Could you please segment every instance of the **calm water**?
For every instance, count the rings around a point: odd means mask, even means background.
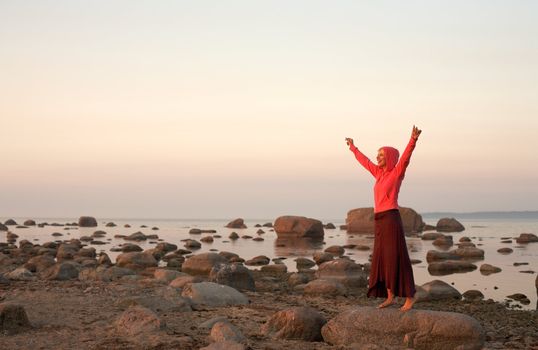
[[[257,235],[258,228],[253,225],[274,221],[271,219],[261,219],[245,220],[247,229],[229,229],[224,227],[229,220],[182,220],[100,219],[98,228],[39,227],[21,228],[10,226],[10,230],[20,236],[18,240],[27,239],[36,243],[43,243],[51,240],[77,238],[84,236],[91,236],[94,231],[103,230],[108,234],[99,240],[107,242],[107,245],[94,245],[97,251],[104,251],[114,260],[119,253],[110,252],[110,248],[121,245],[125,240],[112,238],[117,234],[127,235],[139,231],[145,234],[157,234],[160,240],[176,244],[183,248],[181,240],[189,238],[198,240],[208,234],[192,235],[187,232],[192,228],[214,229],[221,238],[215,238],[214,243],[202,243],[202,247],[194,253],[207,252],[211,250],[224,251],[231,251],[246,259],[265,254],[268,258],[284,257],[289,271],[296,271],[294,259],[298,257],[312,258],[313,253],[332,245],[343,245],[352,244],[373,246],[373,239],[371,235],[348,234],[338,229],[325,231],[325,240],[317,242],[303,240],[285,241],[277,238],[276,234],[268,228],[262,227],[264,234]],[[418,238],[406,238],[411,259],[420,259],[421,263],[413,265],[416,283],[420,285],[436,278],[452,284],[462,293],[470,289],[480,290],[486,297],[503,302],[508,294],[523,293],[531,300],[531,304],[522,308],[535,309],[537,304],[537,295],[535,285],[536,273],[521,273],[526,270],[538,271],[538,242],[519,246],[514,239],[521,233],[531,233],[538,234],[538,220],[530,219],[476,219],[468,218],[458,220],[467,228],[461,233],[453,233],[454,242],[458,242],[460,237],[467,236],[481,249],[485,250],[485,259],[474,263],[479,267],[483,263],[488,263],[501,268],[502,272],[486,276],[481,274],[479,270],[443,276],[433,276],[429,274],[425,257],[428,251],[436,248],[431,241],[424,241]],[[367,263],[370,252],[347,249],[346,254],[359,263]],[[265,241],[258,242],[248,239],[229,240],[228,235],[234,231],[240,235],[261,236]],[[45,218],[34,220],[38,222],[59,223],[77,222],[78,218]],[[134,242],[144,249],[155,246],[157,239],[144,242]],[[500,247],[511,247],[514,251],[506,256],[497,252]],[[513,244],[500,243],[502,237],[514,237]],[[435,225],[438,218],[425,216],[425,222]],[[118,227],[105,227],[105,223],[113,221]],[[331,222],[337,227],[345,222],[336,220]],[[6,234],[0,234],[0,242],[6,242]],[[514,262],[525,262],[529,265],[513,266]],[[62,237],[50,236],[55,232],[63,233]],[[14,218],[21,225],[26,218]],[[124,224],[130,224],[132,228],[123,228]],[[2,223],[9,218],[1,218]],[[160,230],[151,230],[156,226]],[[140,228],[145,224],[148,228]]]

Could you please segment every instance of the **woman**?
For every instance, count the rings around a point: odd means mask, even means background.
[[[368,296],[379,297],[386,297],[385,301],[377,307],[382,308],[393,305],[395,296],[406,297],[406,301],[400,310],[406,311],[412,308],[414,302],[415,286],[412,268],[408,253],[401,219],[398,207],[398,193],[417,140],[422,131],[413,125],[411,138],[399,161],[399,153],[397,149],[390,147],[383,147],[378,150],[377,160],[378,166],[374,164],[356,148],[351,138],[346,138],[346,142],[360,164],[374,176],[376,180],[374,188],[375,237],[369,282]]]

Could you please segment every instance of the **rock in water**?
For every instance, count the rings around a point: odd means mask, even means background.
[[[413,310],[406,312],[402,312],[397,309],[389,308],[382,310],[372,307],[353,307],[330,320],[322,329],[323,340],[332,345],[344,345],[354,343],[369,344],[382,344],[386,346],[405,346],[416,349],[434,350],[459,349],[477,350],[482,349],[485,339],[485,334],[479,322],[472,317],[459,313],[422,310]]]
[[[94,217],[86,216],[81,216],[79,219],[78,223],[79,227],[95,227],[97,226],[97,222],[95,218]]]
[[[298,216],[282,216],[275,219],[274,229],[278,236],[279,237],[324,237],[324,232],[323,225],[321,221],[315,219]]]
[[[11,303],[0,303],[0,333],[6,333],[11,334],[16,333],[22,331],[31,327],[31,326],[24,308],[22,305]]]
[[[434,280],[424,284],[420,287],[421,291],[420,295],[416,295],[417,302],[422,301],[430,301],[447,299],[451,299],[460,300],[462,296],[461,295],[458,290],[453,287],[445,282],[440,280]]]
[[[267,322],[261,327],[261,333],[273,339],[297,339],[305,341],[318,341],[322,339],[321,334],[321,329],[326,322],[326,320],[319,312],[312,308],[308,307],[296,307],[280,311],[271,316]]]
[[[140,306],[131,307],[124,312],[116,322],[116,329],[118,333],[130,336],[135,336],[144,333],[152,332],[160,330],[165,327],[165,322],[160,319],[154,312],[146,308]]]
[[[465,230],[464,226],[458,221],[454,218],[441,218],[437,223],[436,227],[437,231],[442,232],[460,232]]]
[[[233,220],[226,225],[227,228],[242,229],[248,227],[244,224],[244,220],[242,218],[238,218],[234,220]]]
[[[367,208],[359,208],[348,211],[346,220],[347,232],[350,233],[374,233],[374,208],[369,207]],[[405,234],[406,233],[421,232],[424,225],[422,218],[416,211],[410,208],[400,207],[399,209]]]

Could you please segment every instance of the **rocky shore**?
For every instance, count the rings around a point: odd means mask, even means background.
[[[225,251],[194,254],[171,243],[161,242],[151,249],[130,249],[136,244],[126,243],[129,248],[112,261],[105,252],[100,254],[82,238],[36,244],[11,236],[12,242],[0,244],[0,349],[306,349],[538,349],[538,312],[514,310],[472,291],[462,293],[445,282],[434,280],[417,287],[417,302],[413,311],[399,312],[397,304],[380,311],[374,307],[382,301],[365,297],[369,264],[360,264],[342,255],[343,247],[331,246],[311,258],[296,259],[298,272],[289,272],[281,260],[260,256],[246,260],[234,253]],[[306,222],[301,219],[286,227],[285,232],[297,231],[302,226],[311,236],[322,230],[318,222]],[[93,219],[84,218],[81,223],[96,227]],[[464,250],[450,253],[475,255],[476,251]],[[144,238],[139,233],[128,236],[131,241]],[[95,237],[104,235],[96,228]],[[218,238],[217,232],[205,232]],[[232,225],[245,225],[241,220]]]

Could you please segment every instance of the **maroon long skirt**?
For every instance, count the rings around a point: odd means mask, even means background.
[[[375,213],[375,233],[374,250],[371,263],[371,269],[369,279],[369,289],[367,295],[370,297],[387,297],[387,288],[391,290],[395,296],[404,297],[413,297],[416,292],[412,267],[407,249],[405,237],[400,212],[396,209]]]

